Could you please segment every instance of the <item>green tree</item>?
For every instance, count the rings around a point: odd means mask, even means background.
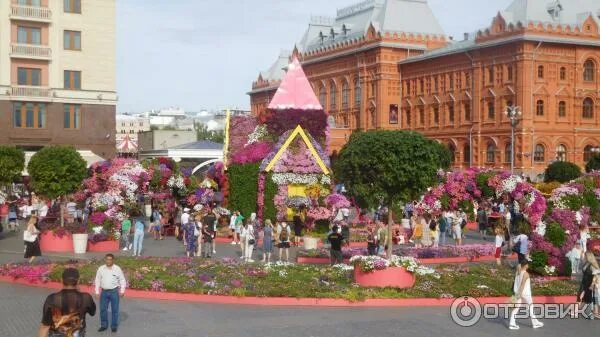
[[[415,132],[397,131],[371,131],[354,133],[347,144],[342,148],[334,168],[337,179],[345,184],[351,194],[359,200],[363,200],[366,206],[374,208],[381,203],[388,205],[389,212],[388,221],[388,231],[390,234],[393,221],[393,205],[400,202],[404,202],[416,199],[429,187],[437,182],[437,171],[448,167],[449,161],[444,158],[444,151],[440,150],[441,145]],[[388,256],[391,256],[391,235],[388,235]]]
[[[87,174],[87,167],[86,162],[77,151],[73,147],[61,146],[50,146],[42,149],[32,156],[27,169],[31,178],[31,186],[34,191],[40,195],[52,199],[60,198],[64,201],[64,196],[74,192],[80,187],[83,180]],[[61,207],[61,225],[64,225],[62,215],[64,207]]]
[[[198,141],[202,140],[206,140],[222,144],[224,143],[224,130],[208,130],[208,125],[201,123],[196,123],[195,128],[197,135],[197,139]]]
[[[4,186],[8,186],[20,178],[22,174],[24,168],[25,158],[24,152],[22,150],[12,146],[0,146],[0,185]]]
[[[580,167],[575,164],[570,162],[556,161],[548,166],[545,171],[545,177],[544,175],[545,182],[549,182],[556,181],[563,183],[573,180],[581,176],[582,174]]]
[[[588,173],[594,170],[600,170],[600,154],[594,154],[586,164],[585,169]]]

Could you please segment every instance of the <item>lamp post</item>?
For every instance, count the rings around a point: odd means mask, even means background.
[[[514,147],[515,140],[515,129],[519,122],[519,117],[521,116],[521,112],[520,107],[508,106],[505,111],[505,115],[509,118],[511,126],[511,173],[515,173],[514,172],[515,145]]]

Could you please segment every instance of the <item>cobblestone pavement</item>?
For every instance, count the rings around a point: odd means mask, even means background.
[[[287,308],[220,305],[129,299],[125,297],[121,303],[121,324],[118,333],[98,333],[98,316],[88,318],[88,337],[107,336],[150,337],[229,337],[233,336],[282,337],[322,337],[409,336],[413,337],[446,336],[476,337],[525,336],[561,337],[566,336],[588,337],[599,336],[600,322],[584,320],[544,320],[545,327],[537,330],[531,329],[529,321],[521,321],[521,331],[508,331],[505,320],[483,321],[471,328],[462,328],[451,322],[448,308],[400,308],[396,309],[326,308]],[[0,283],[0,337],[35,337],[41,316],[41,305],[49,290]]]

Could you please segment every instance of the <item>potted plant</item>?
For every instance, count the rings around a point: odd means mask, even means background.
[[[401,257],[393,255],[389,260],[378,256],[361,256],[357,255],[352,257],[350,261],[354,266],[354,274],[355,282],[364,287],[373,287],[382,288],[386,287],[403,288],[409,288],[413,286],[415,282],[415,278],[414,273],[424,274],[429,273],[434,273],[433,269],[427,267],[419,266],[415,258],[411,257]]]
[[[78,226],[73,229],[72,234],[73,246],[73,250],[75,254],[82,254],[86,253],[87,249],[88,235],[86,226]]]

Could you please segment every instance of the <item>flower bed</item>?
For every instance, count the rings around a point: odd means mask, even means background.
[[[405,246],[398,247],[394,249],[394,255],[408,256],[420,259],[437,258],[465,257],[471,259],[473,259],[484,256],[489,256],[494,255],[495,249],[494,245],[465,245],[461,246],[444,246],[437,248],[417,248]],[[315,250],[299,250],[297,254],[298,257],[324,258],[329,258],[329,250],[324,248],[320,248]],[[350,258],[357,255],[362,256],[367,255],[367,248],[351,248],[343,247],[342,252],[344,258]]]
[[[510,296],[512,292],[513,270],[507,267],[493,268],[489,266],[438,266],[436,272],[440,278],[429,275],[416,275],[416,283],[411,289],[394,289],[362,288],[355,285],[352,280],[353,267],[345,265],[330,267],[281,264],[262,265],[248,264],[240,264],[228,258],[219,261],[187,258],[136,258],[120,257],[115,261],[125,273],[131,289],[152,291],[220,295],[271,297],[314,298],[333,298],[357,301],[372,298],[444,298],[461,296],[467,294],[474,297],[487,296]],[[98,267],[103,261],[93,261],[52,264],[47,265],[34,272],[28,266],[20,264],[11,264],[0,266],[0,275],[36,282],[47,280],[59,282],[63,269],[67,266],[76,266],[80,271],[82,285],[91,285]],[[579,286],[576,282],[561,280],[539,283],[532,286],[535,295],[553,296],[574,294]]]

